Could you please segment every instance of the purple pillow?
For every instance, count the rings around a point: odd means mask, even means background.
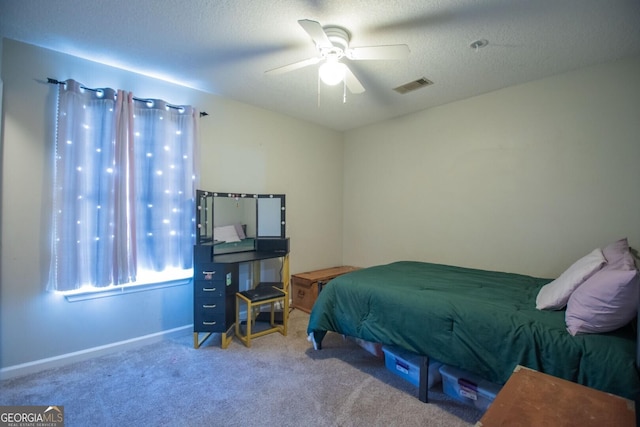
[[[629,253],[629,247],[627,238],[623,238],[604,247],[602,251],[608,263],[614,263],[620,260],[625,254]]]
[[[588,279],[573,292],[568,302],[565,317],[567,329],[572,336],[581,333],[602,333],[612,331],[626,325],[636,316],[638,303],[640,296],[640,277],[638,272],[635,268],[627,269],[628,264],[624,258],[614,265],[607,265]]]
[[[608,263],[606,267],[611,270],[637,270],[636,265],[632,254],[628,251],[616,260]]]
[[[238,223],[237,222],[234,226],[239,239],[242,239],[240,240],[246,239],[246,236],[242,225]]]

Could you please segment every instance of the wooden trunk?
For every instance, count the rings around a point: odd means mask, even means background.
[[[340,266],[319,270],[295,274],[291,276],[291,291],[292,307],[301,310],[305,312],[310,313],[320,290],[319,285],[325,284],[332,279],[343,274],[359,269],[358,267],[346,266]]]

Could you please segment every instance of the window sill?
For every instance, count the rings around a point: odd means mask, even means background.
[[[116,287],[99,291],[78,293],[63,295],[68,302],[76,302],[101,298],[117,296],[149,291],[173,287],[186,285],[190,283],[193,278],[190,277],[173,280],[157,283]]]

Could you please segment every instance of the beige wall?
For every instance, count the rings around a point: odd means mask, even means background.
[[[193,304],[191,284],[71,303],[60,295],[45,291],[49,259],[48,228],[56,87],[46,83],[47,77],[62,79],[73,78],[90,87],[111,87],[132,90],[136,96],[162,98],[174,104],[190,104],[210,115],[200,120],[201,158],[200,187],[208,190],[255,193],[285,193],[287,197],[287,233],[291,240],[291,273],[341,264],[342,206],[342,134],[311,124],[173,84],[7,39],[2,45],[3,132],[1,141],[0,282],[0,378],[88,357],[111,347],[149,339],[176,330],[186,333],[191,331]]]
[[[343,151],[342,134],[305,122],[300,121],[243,104],[225,101],[223,110],[214,104],[207,111],[213,115],[201,121],[201,128],[203,135],[201,151],[201,187],[207,190],[255,193],[286,193],[287,210],[287,234],[291,239],[291,267],[292,273],[340,265],[342,256],[342,188],[343,174],[342,155]]]
[[[630,60],[597,66],[513,87],[347,132],[345,136],[345,200],[343,248],[345,263],[364,266],[404,259],[420,260],[522,273],[554,278],[575,260],[595,248],[627,235],[632,245],[640,246],[640,67],[640,58]],[[425,93],[406,96],[429,96]]]

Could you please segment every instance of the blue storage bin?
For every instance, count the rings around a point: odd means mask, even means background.
[[[443,392],[459,401],[476,407],[484,411],[486,411],[501,389],[501,386],[494,384],[466,371],[445,365],[441,365],[440,369],[443,385]]]
[[[388,370],[408,381],[417,387],[419,386],[420,366],[420,355],[410,352],[398,347],[392,346],[382,346],[385,358],[385,364]],[[435,360],[429,359],[429,375],[427,387],[430,388],[441,381],[441,375],[439,370],[441,363]]]

